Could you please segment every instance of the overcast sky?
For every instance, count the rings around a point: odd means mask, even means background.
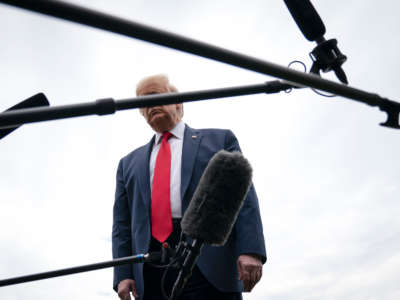
[[[237,136],[244,153],[253,166],[255,186],[259,197],[269,260],[265,266],[263,278],[251,294],[244,295],[246,300],[359,299],[399,299],[400,253],[399,153],[400,147],[400,131],[379,126],[386,116],[377,109],[341,97],[325,98],[305,89],[286,94],[248,96],[185,104],[184,122],[195,128],[231,128]],[[116,169],[119,159],[132,150],[148,142],[153,134],[136,109],[103,117],[93,116],[25,125],[0,141],[0,279],[111,259],[111,231]],[[140,41],[25,11],[0,4],[0,61],[1,111],[39,92],[45,93],[52,105],[74,104],[109,97],[119,99],[132,97],[138,80],[147,75],[165,72],[180,91],[187,91],[266,82],[274,78]],[[293,21],[283,1],[182,1],[75,0],[71,2],[184,35],[285,66],[294,60],[301,60],[310,68],[308,53],[316,46],[304,38]],[[340,50],[349,57],[344,66],[350,85],[399,101],[398,80],[400,34],[399,4],[392,0],[373,1],[367,0],[325,1],[313,1],[327,28],[326,38],[338,38]],[[112,288],[112,269],[91,272],[0,288],[0,299],[118,299]],[[331,74],[323,74],[326,78],[335,79]]]

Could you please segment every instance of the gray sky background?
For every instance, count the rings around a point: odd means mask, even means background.
[[[193,128],[215,127],[232,129],[239,139],[243,152],[253,165],[254,181],[259,198],[269,258],[261,281],[251,294],[244,295],[247,300],[334,299],[399,299],[400,245],[399,161],[400,131],[379,126],[386,116],[377,109],[342,98],[325,98],[305,89],[286,94],[248,96],[186,104],[184,120]],[[116,166],[120,158],[135,148],[148,142],[152,134],[137,110],[130,110],[103,117],[94,116],[26,125],[0,141],[0,278],[16,276],[111,259],[111,228]],[[265,82],[273,78],[132,39],[10,7],[0,4],[1,41],[0,54],[1,111],[39,92],[44,92],[52,105],[74,104],[109,97],[119,99],[133,97],[136,81],[145,76],[165,72],[180,91],[186,91]],[[310,67],[309,52],[316,46],[304,38],[293,21],[283,1],[133,1],[77,0],[69,1],[167,30],[286,66],[293,60],[302,60]],[[349,57],[344,67],[351,85],[398,101],[399,35],[398,1],[353,0],[349,1],[313,1],[327,28],[326,38],[337,38],[341,51]],[[112,270],[105,270],[0,288],[0,299],[118,299],[112,288]]]

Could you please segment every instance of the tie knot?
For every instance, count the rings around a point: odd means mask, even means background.
[[[168,132],[164,132],[162,135],[162,140],[164,140],[168,141],[168,140],[172,135],[172,133]]]

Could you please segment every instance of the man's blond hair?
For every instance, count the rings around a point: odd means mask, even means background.
[[[178,92],[177,88],[169,82],[168,76],[164,74],[159,74],[150,76],[144,78],[139,81],[136,87],[136,95],[139,96],[153,94]],[[183,103],[181,106],[180,118],[184,117],[183,116]],[[143,109],[140,109],[141,114],[143,115]]]
[[[136,95],[138,96],[143,95],[143,92],[146,91],[146,94],[153,93],[165,93],[178,92],[177,88],[171,84],[170,84],[168,76],[164,74],[156,74],[158,75],[154,75],[146,77],[139,81],[139,82],[136,87]]]

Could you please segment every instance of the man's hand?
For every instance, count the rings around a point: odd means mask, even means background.
[[[131,300],[130,292],[132,292],[132,295],[136,298],[140,297],[139,296],[136,290],[135,283],[135,281],[131,279],[126,279],[119,282],[118,287],[118,295],[121,300]]]
[[[249,254],[243,254],[239,256],[237,263],[238,265],[239,280],[243,280],[244,292],[250,292],[261,278],[262,274],[262,263],[259,258],[255,255]]]

